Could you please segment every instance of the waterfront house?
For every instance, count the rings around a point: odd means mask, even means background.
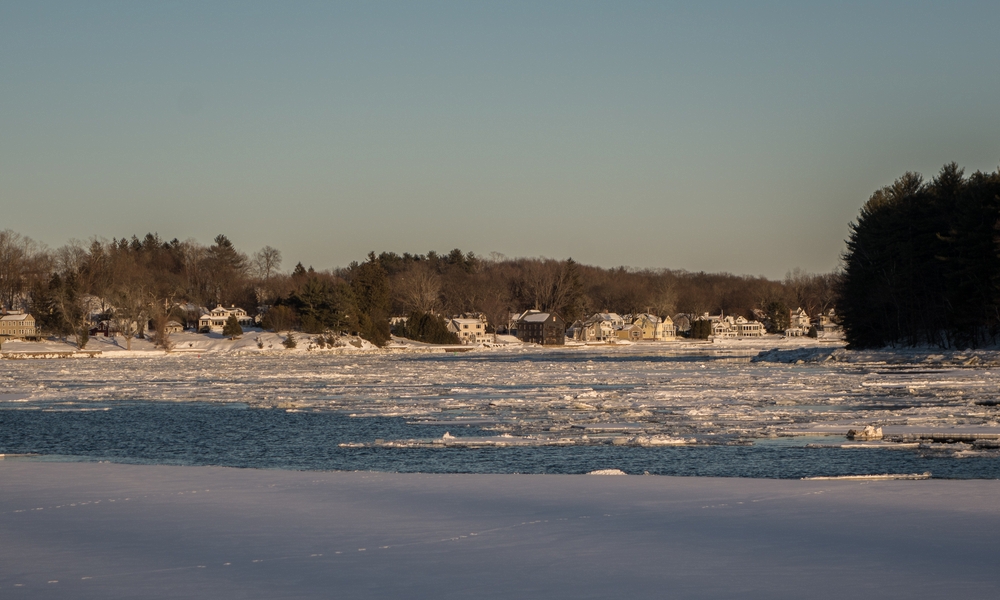
[[[640,327],[642,331],[641,339],[651,341],[662,341],[675,339],[675,331],[672,320],[668,317],[662,319],[654,315],[648,314],[640,314],[633,319],[632,324]]]
[[[253,319],[248,315],[244,309],[237,307],[234,305],[229,308],[218,306],[208,313],[201,315],[198,321],[198,328],[200,332],[217,331],[222,332],[226,322],[231,315],[235,316],[241,327],[249,327],[253,326]]]
[[[535,310],[531,310],[524,312],[517,323],[517,336],[522,342],[546,345],[564,345],[566,328],[565,322],[559,315]]]
[[[634,323],[630,323],[624,325],[615,331],[615,334],[618,339],[627,340],[635,342],[643,339],[643,328],[639,325]]]
[[[584,341],[611,341],[618,337],[616,332],[625,326],[624,318],[615,313],[602,312],[604,313],[596,313],[584,322],[588,327],[588,338]]]
[[[486,322],[480,318],[450,318],[447,324],[448,331],[452,332],[458,337],[462,344],[474,344],[489,341],[493,337],[486,332]]]
[[[785,336],[802,336],[807,334],[811,326],[811,320],[807,313],[800,307],[790,312],[790,325],[785,331]]]
[[[38,336],[37,328],[34,317],[30,314],[19,311],[11,311],[0,314],[0,341],[4,341],[12,339],[19,339],[34,338]]]

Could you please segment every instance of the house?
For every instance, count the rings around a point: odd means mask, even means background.
[[[630,323],[615,331],[615,335],[619,339],[634,341],[638,341],[642,340],[644,335],[643,328],[639,325],[634,323]]]
[[[711,336],[717,339],[763,337],[767,331],[761,322],[754,320],[749,320],[742,316],[735,317],[722,315],[714,316],[710,316],[706,312],[699,320],[711,322]]]
[[[11,311],[0,314],[0,341],[12,339],[36,338],[38,333],[34,317],[30,314],[19,311]]]
[[[811,320],[807,313],[800,307],[795,310],[790,312],[790,327],[784,331],[786,336],[802,336],[807,334],[811,325]]]
[[[662,319],[662,341],[675,341],[676,339],[677,329],[672,319],[668,316],[664,316]]]
[[[745,338],[750,337],[762,337],[765,335],[766,331],[763,324],[758,321],[751,321],[739,315],[733,322],[733,328],[735,329],[737,337]]]
[[[712,321],[712,336],[717,339],[724,338],[733,338],[737,337],[737,332],[733,326],[734,324],[732,317],[721,317]]]
[[[836,320],[835,309],[831,308],[825,313],[821,313],[818,320],[817,329],[822,332],[836,332],[840,330],[840,327]]]
[[[231,315],[235,316],[241,327],[249,327],[253,326],[253,319],[247,315],[246,311],[233,305],[229,308],[218,306],[206,314],[201,315],[198,321],[198,329],[203,332],[212,331],[222,331],[226,322]]]
[[[119,332],[113,321],[109,319],[99,319],[95,326],[89,329],[89,336],[94,337],[100,335],[107,337],[115,337]]]
[[[625,326],[625,322],[624,318],[617,314],[604,312],[605,313],[596,313],[584,322],[587,327],[588,337],[583,341],[610,341],[618,338],[617,331]]]
[[[566,322],[555,313],[548,313],[535,310],[529,310],[522,314],[517,323],[517,338],[523,342],[545,345],[565,345]]]
[[[447,327],[449,331],[457,335],[462,344],[475,344],[490,341],[493,336],[486,333],[486,322],[480,318],[452,318],[448,320]]]
[[[171,320],[166,323],[165,328],[165,332],[169,334],[172,333],[178,333],[183,332],[184,326],[180,323],[174,320]]]
[[[632,324],[640,327],[642,331],[641,340],[657,341],[674,340],[676,334],[672,320],[668,317],[662,319],[654,315],[648,314],[640,314],[633,319]]]

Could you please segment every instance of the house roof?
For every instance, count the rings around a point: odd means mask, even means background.
[[[18,314],[5,314],[0,317],[0,321],[15,322],[19,321],[34,320],[30,314],[22,313]]]
[[[525,322],[543,322],[549,319],[550,313],[539,312],[530,314],[524,316],[521,320]]]
[[[458,324],[481,324],[484,322],[480,319],[468,318],[452,318],[451,321]]]

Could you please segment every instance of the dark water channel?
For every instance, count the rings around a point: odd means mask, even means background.
[[[34,460],[107,460],[117,462],[317,470],[363,470],[450,473],[583,473],[597,469],[617,468],[631,474],[776,478],[847,475],[932,472],[935,478],[1000,478],[1000,459],[990,456],[958,458],[906,451],[801,447],[793,444],[759,444],[748,446],[623,447],[610,445],[553,447],[539,446],[488,448],[343,448],[341,442],[372,442],[379,439],[439,438],[447,431],[456,436],[494,435],[475,426],[410,425],[405,418],[387,417],[354,418],[338,412],[294,412],[232,404],[136,402],[118,402],[110,410],[62,411],[11,409],[0,410],[0,454],[34,453],[42,456]]]

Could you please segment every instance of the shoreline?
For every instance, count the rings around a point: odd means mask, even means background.
[[[287,597],[443,598],[718,597],[769,598],[839,598],[850,595],[993,598],[1000,580],[992,566],[993,539],[981,533],[1000,529],[999,480],[819,481],[626,476],[406,474],[363,472],[306,472],[205,467],[0,461],[0,536],[0,590],[9,598],[69,597],[80,598],[264,598]]]
[[[0,348],[0,359],[16,360],[103,358],[157,358],[198,355],[221,356],[275,356],[290,357],[362,355],[397,355],[434,353],[479,354],[582,352],[603,352],[726,353],[736,352],[748,356],[771,350],[781,352],[796,350],[811,352],[832,352],[844,345],[841,339],[784,338],[777,336],[749,339],[703,340],[680,339],[672,341],[571,342],[564,345],[542,346],[508,339],[495,343],[471,345],[434,345],[397,338],[389,345],[379,348],[359,338],[343,337],[337,347],[319,346],[316,342],[318,335],[296,334],[297,348],[282,348],[283,335],[264,331],[250,331],[233,341],[217,335],[188,333],[172,335],[174,347],[169,351],[156,347],[147,340],[133,339],[132,350],[125,349],[117,338],[94,337],[83,350],[68,341],[53,339],[38,342],[8,341]]]
[[[793,340],[773,339],[716,342],[706,341],[649,342],[608,344],[586,343],[557,346],[541,346],[533,344],[493,346],[450,345],[446,346],[409,344],[383,347],[298,348],[294,349],[259,348],[246,346],[229,348],[209,347],[182,347],[169,350],[141,348],[129,351],[122,348],[86,350],[23,347],[35,344],[70,347],[64,342],[22,342],[13,350],[0,350],[0,360],[156,359],[188,357],[193,358],[218,357],[254,357],[311,358],[326,356],[396,356],[434,354],[474,355],[549,354],[564,352],[648,353],[670,355],[727,355],[759,363],[792,364],[826,363],[880,366],[917,366],[937,368],[991,368],[1000,366],[1000,349],[991,348],[981,349],[893,348],[866,350],[846,349],[842,340],[812,340],[805,342],[798,338]]]

